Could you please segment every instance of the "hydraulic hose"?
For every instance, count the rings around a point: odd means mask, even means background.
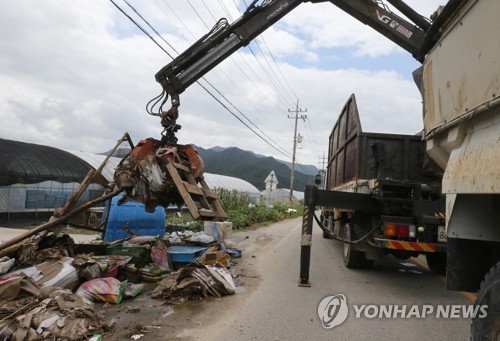
[[[352,241],[348,241],[344,239],[334,235],[323,225],[315,213],[314,215],[313,215],[317,223],[322,230],[328,233],[329,236],[336,240],[341,241],[348,244],[356,244],[360,243],[364,241],[374,233],[379,227],[380,226],[375,226],[368,232],[362,237],[356,240]]]

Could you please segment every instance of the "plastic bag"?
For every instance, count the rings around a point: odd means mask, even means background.
[[[119,304],[122,300],[123,296],[123,292],[126,286],[128,281],[126,280],[122,282],[112,277],[106,278],[99,278],[91,280],[82,284],[78,289],[76,293],[79,295],[92,301],[110,302],[112,303]]]
[[[137,296],[143,289],[145,286],[145,284],[136,284],[128,283],[125,289],[123,294],[124,296],[124,298],[133,298]]]
[[[161,265],[169,270],[168,254],[166,246],[162,240],[158,239],[154,246],[151,249],[151,258],[153,263]]]
[[[10,259],[9,257],[2,257],[0,260],[0,274],[4,274],[8,272],[13,266],[15,262],[15,258]]]

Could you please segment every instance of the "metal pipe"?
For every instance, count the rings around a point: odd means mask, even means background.
[[[424,55],[428,53],[432,49],[434,45],[437,41],[437,35],[441,33],[443,27],[448,21],[456,12],[459,7],[468,0],[450,0],[443,9],[440,14],[432,24],[427,32],[424,40],[421,46],[420,51]]]
[[[426,20],[426,18],[418,13],[404,2],[401,0],[386,0],[400,11],[403,14],[411,20],[416,24],[423,30],[427,32],[431,26],[430,22]]]

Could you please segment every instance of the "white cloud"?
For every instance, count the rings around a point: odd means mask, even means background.
[[[155,73],[171,60],[108,2],[75,1],[62,3],[54,0],[46,0],[34,7],[32,1],[15,1],[0,0],[3,31],[0,46],[0,137],[93,152],[108,150],[125,131],[129,131],[135,141],[152,136],[159,139],[161,128],[159,118],[146,115],[144,105],[162,89],[154,80]],[[352,55],[376,56],[394,53],[398,49],[385,39],[354,20],[330,4],[303,4],[264,36],[279,65],[279,70],[271,59],[264,60],[257,49],[258,60],[249,51],[242,51],[208,74],[207,78],[240,110],[275,142],[291,153],[293,128],[287,110],[294,109],[296,97],[275,80],[276,86],[269,80],[282,72],[301,102],[306,104],[313,135],[309,137],[302,122],[298,127],[306,141],[298,156],[302,162],[316,164],[320,153],[327,151],[327,139],[338,113],[351,93],[356,92],[364,130],[371,131],[413,133],[421,128],[420,99],[416,87],[402,76],[385,70],[332,69],[326,70],[292,64],[292,60],[301,60],[312,66],[320,58],[339,58],[334,55],[322,56],[320,50],[324,48],[346,47],[352,49]],[[184,126],[178,135],[180,143],[194,143],[203,147],[234,146],[281,158],[286,158],[260,140],[195,84],[181,95],[181,115],[178,123]],[[208,31],[186,0],[132,3],[176,50],[182,51],[195,40],[185,27],[197,38]],[[205,5],[209,6],[214,17],[226,16],[225,12],[218,2],[191,0],[209,27],[215,22]],[[429,9],[436,1],[408,2]],[[233,1],[223,1],[234,18],[236,11]],[[309,141],[313,139],[318,142],[314,147]]]

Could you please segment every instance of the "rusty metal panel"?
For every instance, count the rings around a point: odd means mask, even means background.
[[[424,65],[424,123],[426,134],[471,112],[476,108],[500,96],[500,69],[499,65],[500,47],[498,35],[500,31],[500,9],[498,0],[482,0],[480,1],[470,1],[460,9],[458,16],[445,27],[444,32],[440,40],[427,56]]]
[[[345,160],[344,175],[342,183],[348,182],[357,178],[358,156],[358,152],[357,148],[358,144],[358,139],[357,141],[356,137],[346,143],[345,148]]]
[[[356,176],[357,162],[357,142],[356,137],[361,131],[361,125],[354,93],[352,94],[344,105],[331,133],[329,141],[329,150],[327,172],[327,189],[332,189]]]
[[[390,178],[394,179],[409,180],[404,178],[404,167],[405,159],[411,156],[405,153],[404,148],[404,137],[401,135],[397,135],[391,136],[387,134],[374,134],[364,133],[361,137],[363,148],[363,157],[361,158],[360,173],[360,178],[368,179],[377,178],[377,172],[375,166],[375,160],[371,146],[376,142],[381,142],[385,145],[386,158],[388,169],[388,173]],[[422,143],[422,149],[424,149],[424,145]]]
[[[327,176],[327,189],[332,190],[344,184],[357,179],[377,179],[379,175],[372,147],[376,143],[383,145],[387,167],[383,175],[384,178],[422,182],[429,182],[440,181],[442,174],[442,170],[428,158],[425,148],[425,142],[419,135],[408,135],[373,133],[366,133],[362,132],[357,108],[354,95],[351,95],[341,112],[330,136]]]

